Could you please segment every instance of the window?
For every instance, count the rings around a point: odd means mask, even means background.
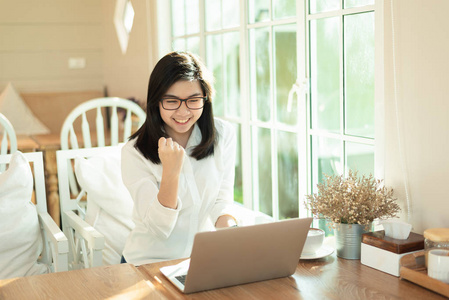
[[[127,50],[129,39],[129,35],[131,31],[133,25],[134,17],[134,10],[132,4],[130,0],[117,0],[116,2],[114,18],[114,23],[117,35],[121,49],[123,54],[125,54]]]
[[[311,110],[310,115],[309,141],[311,152],[311,167],[310,182],[312,191],[323,178],[323,174],[347,174],[349,169],[358,170],[360,174],[374,173],[374,6],[374,0],[370,1],[314,1],[310,0],[310,12],[307,16],[309,45],[309,51],[310,105]],[[365,6],[355,7],[355,3]]]
[[[347,173],[350,168],[357,169],[361,173],[374,172],[374,0],[333,0],[329,1],[309,0],[171,0],[172,47],[176,50],[189,50],[200,55],[215,75],[217,94],[213,104],[215,114],[235,124],[238,140],[238,152],[236,170],[235,200],[262,212],[277,220],[307,215],[303,203],[305,194],[312,192],[325,173],[330,175]]]
[[[299,195],[298,134],[299,128],[297,102],[288,97],[291,89],[297,78],[297,43],[296,34],[297,30],[296,9],[296,1],[273,1],[270,6],[270,1],[263,2],[252,0],[249,4],[249,25],[247,23],[249,63],[249,100],[250,104],[249,123],[252,151],[252,185],[253,199],[258,199],[253,204],[254,209],[258,210],[277,219],[297,217],[299,212]]]

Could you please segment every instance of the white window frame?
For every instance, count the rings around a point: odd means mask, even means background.
[[[343,59],[340,62],[340,132],[338,133],[327,132],[323,130],[318,130],[310,128],[310,123],[309,126],[309,135],[308,139],[309,141],[311,136],[332,138],[340,141],[341,155],[340,160],[344,171],[346,161],[344,147],[344,142],[352,142],[370,145],[375,145],[375,139],[371,138],[358,137],[345,134],[344,131],[345,126],[344,125],[344,94],[343,83],[344,79],[343,72],[344,67],[343,64]],[[361,13],[369,11],[375,11],[375,5],[367,5],[367,6],[345,9],[336,10],[329,12],[313,14],[314,15],[308,15],[306,19],[307,25],[311,19],[312,20],[331,17],[340,17],[339,45],[343,45],[343,16],[352,14]],[[342,58],[344,49],[341,46],[340,51],[340,58]],[[311,69],[307,66],[307,72]],[[308,57],[307,61],[309,61]]]
[[[242,173],[244,206],[251,209],[258,210],[258,201],[254,197],[253,185],[251,129],[252,125],[273,129],[273,135],[279,129],[298,133],[297,145],[298,151],[298,180],[299,218],[309,215],[303,206],[304,196],[312,192],[312,178],[311,136],[317,136],[329,137],[340,140],[342,149],[340,160],[344,169],[345,161],[344,142],[353,142],[372,145],[375,147],[375,176],[383,179],[383,158],[382,139],[383,135],[378,129],[383,127],[382,111],[383,101],[381,97],[383,89],[383,54],[381,49],[383,44],[382,29],[382,18],[383,6],[382,1],[376,0],[374,5],[334,11],[310,15],[303,11],[309,12],[308,0],[296,0],[296,17],[287,19],[266,21],[261,23],[248,24],[247,0],[240,0],[240,25],[238,29],[240,36],[240,80],[241,104],[241,113],[239,118],[222,117],[232,122],[240,124],[241,128],[241,147],[246,150],[242,152]],[[368,10],[375,11],[375,43],[376,47],[375,92],[375,111],[376,119],[374,139],[350,136],[344,134],[343,101],[343,88],[340,93],[340,112],[341,132],[337,134],[312,129],[310,123],[311,111],[309,93],[309,25],[309,20],[324,17],[339,16],[343,14],[363,12]],[[295,128],[276,124],[276,120],[272,117],[272,125],[257,121],[251,120],[250,101],[250,59],[248,35],[250,29],[268,26],[272,27],[278,25],[286,24],[296,22],[297,26],[297,82],[296,99],[298,103],[298,122]],[[164,0],[157,0],[157,15],[162,17],[158,20],[159,50],[159,58],[171,50],[171,42],[173,38],[171,34],[170,1]],[[210,34],[217,34],[235,31],[236,28],[217,30],[209,33],[205,31],[205,18],[203,18],[205,10],[205,0],[199,0],[200,32],[196,34],[185,35],[178,38],[200,37],[199,55],[205,60],[206,56],[206,46],[205,37]],[[273,212],[274,220],[278,220],[277,181],[277,145],[272,142],[272,152]],[[273,92],[272,88],[271,95],[271,100],[275,109]],[[341,26],[340,39],[344,38]],[[224,101],[224,112],[226,112],[226,101]],[[271,140],[276,141],[275,135]],[[340,66],[342,72],[342,60]],[[344,76],[340,76],[342,82]]]

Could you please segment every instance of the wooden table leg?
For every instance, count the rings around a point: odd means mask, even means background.
[[[56,158],[56,149],[49,147],[44,150],[45,171],[46,179],[47,203],[47,208],[50,215],[54,220],[57,225],[60,226],[60,207],[58,189],[57,167]]]

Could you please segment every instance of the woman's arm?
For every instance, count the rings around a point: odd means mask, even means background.
[[[133,141],[129,141],[122,149],[122,179],[130,194],[134,202],[134,208],[133,217],[135,222],[140,223],[162,238],[168,238],[176,224],[178,218],[179,212],[182,208],[182,201],[179,199],[176,200],[176,208],[174,209],[162,205],[158,198],[162,179],[163,168],[161,164],[153,164],[142,155],[134,146]]]
[[[159,146],[158,151],[162,166],[162,176],[158,196],[159,203],[165,207],[176,209],[178,204],[177,203],[179,179],[184,157],[184,149],[177,143],[170,138],[161,137],[159,140]]]

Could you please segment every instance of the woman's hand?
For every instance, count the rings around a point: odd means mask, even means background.
[[[229,215],[225,214],[227,215],[223,215],[218,218],[215,225],[216,228],[222,228],[233,227],[238,226],[237,223],[236,219],[233,216]]]
[[[183,162],[184,156],[184,149],[176,142],[171,139],[173,138],[167,138],[161,137],[158,142],[158,152],[163,168],[163,173],[166,173],[166,175],[171,175],[176,176],[180,174]]]
[[[177,209],[177,198],[179,181],[179,177],[183,163],[185,150],[180,145],[172,140],[172,138],[167,138],[161,137],[158,142],[158,152],[162,167],[162,176],[158,195],[158,199],[161,205],[174,209]]]

